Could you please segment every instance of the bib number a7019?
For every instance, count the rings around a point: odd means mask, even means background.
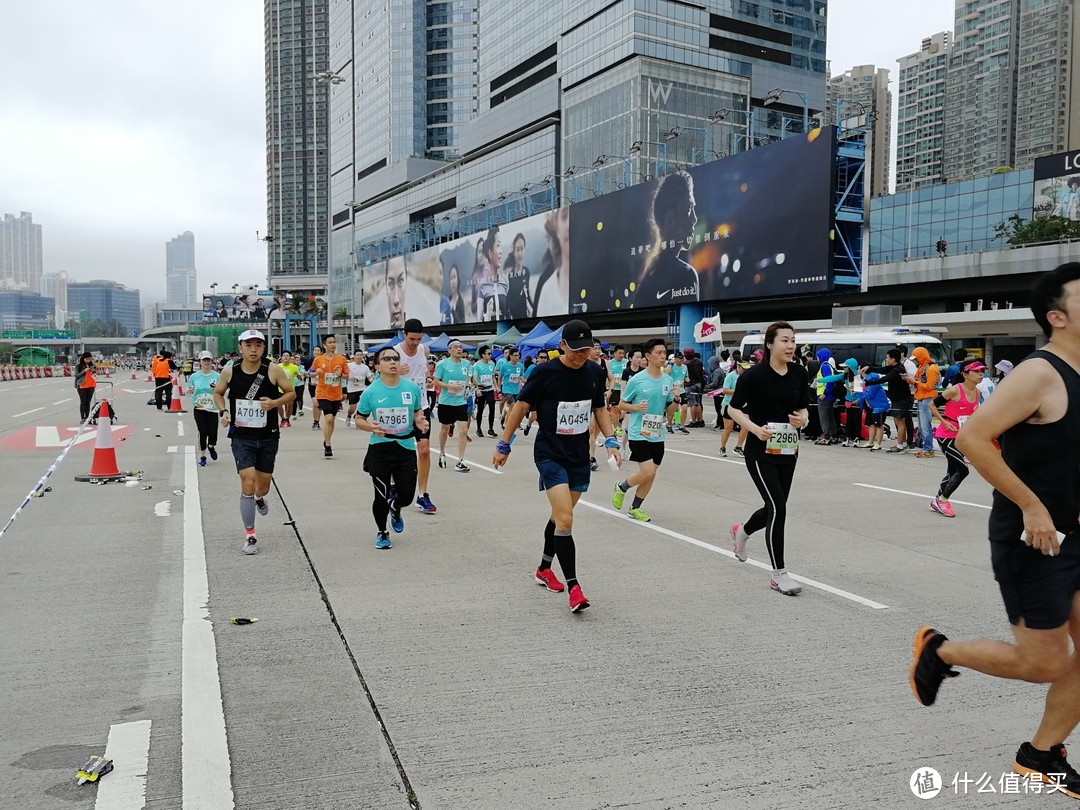
[[[259,401],[251,400],[236,400],[235,405],[235,415],[234,422],[237,427],[258,428],[266,427],[267,423],[267,412],[263,410]]]

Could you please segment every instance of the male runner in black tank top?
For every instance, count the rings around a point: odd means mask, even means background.
[[[241,360],[223,368],[215,392],[215,400],[221,414],[221,423],[228,428],[233,453],[241,483],[240,511],[245,530],[244,554],[255,554],[258,550],[255,528],[255,514],[267,515],[269,511],[265,498],[270,488],[279,441],[278,408],[296,398],[289,375],[279,366],[265,359],[265,337],[258,330],[247,330],[240,335]]]
[[[1019,746],[1013,771],[1048,784],[1080,799],[1080,776],[1067,761],[1064,743],[1080,721],[1080,659],[1069,649],[1080,637],[1080,346],[1080,263],[1067,263],[1039,278],[1032,292],[1032,312],[1050,342],[1018,365],[962,428],[955,445],[995,490],[989,528],[992,563],[1015,639],[1014,645],[994,640],[951,641],[931,627],[922,627],[916,634],[910,680],[918,701],[931,706],[944,679],[960,674],[951,667],[966,667],[997,677],[1051,684],[1041,722],[1032,740]],[[1000,452],[993,442],[1000,437]]]

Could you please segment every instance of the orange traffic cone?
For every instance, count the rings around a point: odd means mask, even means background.
[[[137,379],[137,376],[135,372],[133,372],[131,376],[132,381]]]
[[[152,373],[150,373],[149,375],[148,373],[147,381],[150,382],[154,382],[154,378]]]
[[[76,476],[75,481],[86,482],[109,480],[116,480],[125,477],[118,469],[116,454],[111,431],[111,417],[107,401],[102,400],[98,414],[96,442],[90,471],[87,476]]]
[[[181,396],[182,392],[178,389],[177,379],[174,377],[172,381],[172,396],[169,410],[167,411],[170,413],[186,413],[187,411],[181,407]]]

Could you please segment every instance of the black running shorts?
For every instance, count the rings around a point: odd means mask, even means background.
[[[336,400],[318,399],[317,401],[319,409],[322,415],[334,415],[341,411],[342,407],[342,400]]]
[[[1074,598],[1080,589],[1080,532],[1073,532],[1061,545],[1061,554],[1052,558],[1025,544],[1017,531],[1014,537],[991,542],[991,561],[1010,623],[1017,626],[1022,619],[1026,627],[1033,629],[1056,629],[1068,623]]]
[[[663,441],[655,442],[644,440],[631,440],[628,441],[630,452],[630,461],[637,463],[648,461],[653,461],[657,466],[661,464],[665,451],[665,444]]]
[[[451,425],[457,422],[464,422],[468,420],[468,411],[466,405],[454,405],[438,404],[438,416],[440,424],[445,425]]]

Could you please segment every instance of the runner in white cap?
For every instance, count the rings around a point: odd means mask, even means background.
[[[198,462],[198,466],[206,466],[206,454],[208,451],[213,461],[219,458],[216,450],[219,414],[214,395],[214,390],[220,378],[220,374],[214,370],[213,355],[208,351],[203,351],[198,355],[199,367],[189,378],[192,391],[193,414],[199,437],[200,456]]]

